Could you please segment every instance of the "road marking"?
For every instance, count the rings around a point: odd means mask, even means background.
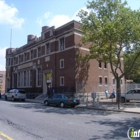
[[[1,132],[0,131],[0,135],[4,137],[8,140],[15,140],[11,138],[5,134]]]

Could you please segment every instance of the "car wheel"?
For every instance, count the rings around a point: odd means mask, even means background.
[[[12,96],[11,100],[14,101],[15,101],[14,97]]]
[[[121,97],[121,102],[124,103],[125,102],[125,98],[123,97]]]
[[[70,106],[73,108],[75,108],[75,105]]]
[[[49,105],[48,101],[46,101],[43,103],[47,106],[49,106]]]
[[[62,108],[66,107],[65,106],[65,105],[62,101],[60,104],[61,109]]]
[[[7,96],[5,96],[5,100],[7,100]]]

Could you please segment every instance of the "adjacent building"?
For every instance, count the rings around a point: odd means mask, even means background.
[[[93,90],[92,84],[98,91],[102,91],[110,85],[111,88],[115,87],[115,80],[113,76],[110,72],[111,72],[109,65],[105,63],[101,63],[95,60],[91,60],[88,62],[84,62],[78,61],[78,57],[85,54],[89,53],[89,46],[83,45],[81,39],[83,34],[80,28],[80,23],[76,21],[72,21],[58,28],[45,26],[42,27],[41,36],[39,37],[32,35],[28,35],[26,44],[18,48],[8,48],[6,51],[6,90],[13,88],[23,88],[27,91],[27,96],[33,94],[37,95],[42,93],[46,94],[48,85],[51,85],[52,92],[58,92],[56,93],[64,92],[68,92],[75,93],[77,90],[79,93],[80,85],[91,85],[85,88],[85,90]],[[124,80],[122,79],[122,85]]]
[[[6,72],[4,71],[0,71],[0,93],[3,94],[5,93],[5,82]]]

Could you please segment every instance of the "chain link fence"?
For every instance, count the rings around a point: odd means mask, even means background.
[[[107,99],[106,98],[105,89],[108,89],[109,93],[109,97],[110,96],[114,88],[116,91],[116,86],[111,84],[105,85],[99,85],[99,83],[86,84],[80,83],[76,83],[76,92],[75,96],[79,98],[80,99],[82,104],[84,104],[88,106],[89,104],[93,104],[93,102],[97,103],[97,104],[101,103],[100,104],[104,101],[106,102],[109,100]],[[122,85],[121,86],[121,93],[124,93],[132,89],[139,88],[140,88],[140,84],[132,83],[127,83]],[[96,93],[96,97],[94,101],[91,94],[93,93]],[[116,102],[116,99],[109,99],[113,102]]]

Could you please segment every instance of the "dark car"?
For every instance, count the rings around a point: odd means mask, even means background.
[[[73,97],[69,98],[67,98],[69,97],[64,94],[54,94],[53,96],[49,98],[45,98],[44,100],[44,104],[48,106],[49,105],[56,105],[62,107],[70,106],[71,107],[75,107],[75,106],[80,104],[80,100],[76,98],[71,98]]]

